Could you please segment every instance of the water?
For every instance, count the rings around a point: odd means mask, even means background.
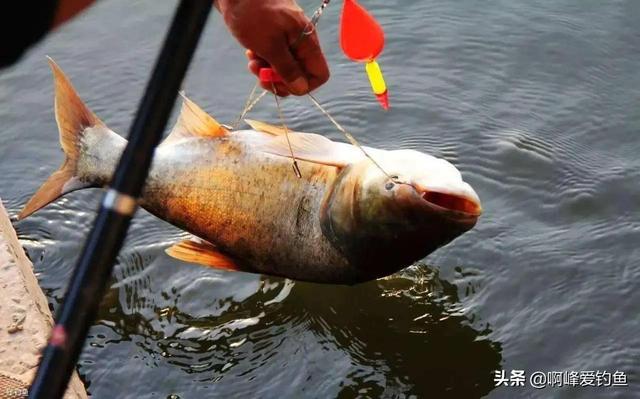
[[[80,374],[95,398],[305,397],[534,398],[628,398],[640,396],[639,246],[640,152],[640,1],[623,1],[377,1],[363,1],[385,25],[388,43],[380,61],[390,88],[392,111],[383,114],[369,91],[362,69],[342,57],[335,35],[340,2],[329,6],[318,27],[332,71],[332,80],[317,93],[319,100],[365,144],[383,148],[413,148],[452,160],[481,197],[486,212],[476,228],[418,264],[390,278],[353,287],[320,286],[246,274],[218,272],[174,261],[162,252],[183,234],[141,210],[136,218],[79,364]],[[72,79],[81,96],[114,131],[127,132],[175,2],[105,0],[50,37],[14,68],[0,73],[0,171],[0,195],[14,215],[62,159],[53,115],[51,77],[43,55],[53,56]],[[94,189],[73,193],[16,225],[53,309],[58,307],[101,193]],[[222,122],[234,121],[254,81],[244,70],[243,52],[227,33],[218,15],[212,15],[184,87],[187,94]],[[628,375],[629,388],[494,388],[493,373],[495,369],[537,371],[622,370]],[[286,99],[284,109],[292,128],[343,138],[306,99]],[[249,115],[256,120],[277,121],[273,100],[267,99]],[[301,3],[310,14],[317,2],[305,0]]]

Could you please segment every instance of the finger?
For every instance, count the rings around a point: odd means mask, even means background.
[[[303,69],[308,81],[309,87],[309,91],[313,90],[325,83],[329,78],[330,74],[328,65],[320,46],[318,37],[315,31],[310,35],[306,36],[300,41],[298,46],[294,50],[294,54]]]
[[[248,63],[248,68],[250,72],[257,76],[259,75],[259,72],[261,68],[269,67],[268,66],[268,65],[265,61],[261,60],[250,60]]]
[[[266,64],[267,64],[266,60],[265,60],[261,57],[257,55],[254,51],[250,50],[246,50],[245,53],[246,58],[251,61],[252,60],[262,61]]]
[[[264,89],[281,97],[286,97],[290,95],[291,94],[289,90],[285,84],[283,83],[278,83],[264,82],[260,81],[260,86]],[[274,85],[275,87],[275,93],[274,90]]]
[[[254,55],[248,64],[248,68],[253,75],[259,76],[259,72],[261,68],[269,67],[269,64],[261,58]],[[287,87],[284,83],[278,83],[274,82],[276,89],[276,93],[280,96],[285,97],[289,95],[290,93]],[[260,82],[260,86],[269,91],[274,92],[271,82]]]
[[[266,61],[270,64],[283,79],[289,91],[294,94],[299,95],[306,94],[309,90],[309,84],[302,69],[292,53],[286,40],[282,43],[274,44],[266,54],[261,54]]]

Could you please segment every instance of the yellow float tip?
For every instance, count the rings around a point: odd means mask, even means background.
[[[386,85],[383,77],[382,72],[378,64],[374,59],[366,64],[366,71],[370,81],[372,89],[383,109],[388,110],[389,108],[388,93]]]

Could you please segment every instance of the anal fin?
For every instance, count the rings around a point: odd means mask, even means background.
[[[168,255],[174,258],[185,262],[194,263],[213,268],[229,271],[239,271],[241,270],[233,259],[228,256],[223,254],[212,244],[203,240],[199,240],[187,239],[168,248],[165,251]]]

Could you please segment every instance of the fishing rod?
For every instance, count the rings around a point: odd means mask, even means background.
[[[182,0],[178,6],[130,130],[128,143],[116,169],[109,188],[104,197],[91,231],[77,263],[62,305],[59,311],[47,345],[44,350],[38,369],[29,391],[29,399],[57,399],[63,396],[90,327],[93,323],[116,257],[121,248],[134,213],[151,164],[155,147],[160,142],[179,89],[200,37],[212,6],[212,0]]]

